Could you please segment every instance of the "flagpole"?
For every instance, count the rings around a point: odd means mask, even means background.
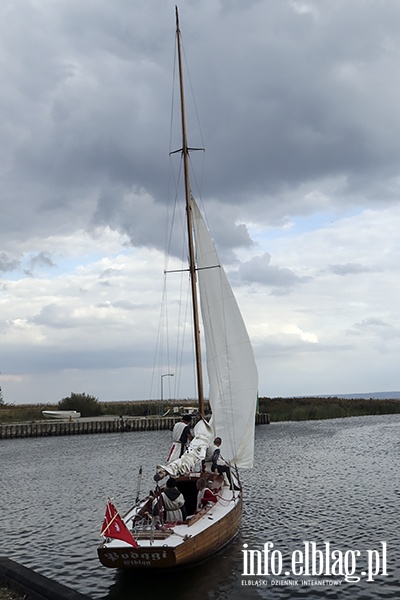
[[[99,537],[108,537],[114,539],[119,539],[136,548],[139,547],[136,541],[124,520],[112,500],[108,496],[108,500],[102,529]]]
[[[120,515],[118,510],[113,503],[110,498],[108,498],[107,509],[109,504],[110,504],[114,507],[115,511],[115,513],[111,520],[101,532],[100,535],[100,537],[104,536],[104,532],[109,528],[117,517],[118,515],[122,519],[121,515]]]

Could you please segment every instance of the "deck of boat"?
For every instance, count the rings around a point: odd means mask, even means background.
[[[105,566],[113,568],[133,569],[138,568],[167,568],[187,564],[201,560],[217,552],[230,542],[238,533],[242,511],[242,496],[241,491],[233,491],[227,486],[222,486],[219,493],[220,497],[217,503],[204,509],[188,518],[184,523],[174,524],[168,524],[160,529],[156,529],[149,523],[149,527],[136,531],[132,531],[138,545],[137,549],[126,543],[118,540],[110,540],[98,547],[98,553],[101,563]],[[134,509],[124,518],[127,526],[131,528],[138,511]]]

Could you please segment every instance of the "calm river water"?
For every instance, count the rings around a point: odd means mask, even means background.
[[[400,415],[390,415],[295,423],[280,423],[256,427],[255,469],[242,473],[245,493],[245,510],[240,537],[224,552],[199,566],[183,569],[177,574],[159,573],[145,577],[135,574],[119,573],[100,566],[96,552],[107,496],[113,496],[121,513],[129,508],[137,493],[139,467],[143,465],[141,495],[152,486],[154,457],[166,455],[171,434],[167,431],[8,440],[0,441],[1,472],[0,553],[55,580],[65,584],[95,599],[124,600],[132,597],[152,600],[158,596],[171,597],[175,600],[284,598],[371,600],[400,598],[399,506],[400,502]],[[268,566],[269,574],[242,575],[251,572],[250,550],[260,552],[263,569]],[[302,561],[310,560],[309,575],[298,575]],[[345,573],[360,577],[360,581],[345,581]],[[327,566],[326,554],[336,561],[336,567]],[[261,553],[267,542],[271,542],[269,554]],[[341,566],[344,576],[330,575]]]

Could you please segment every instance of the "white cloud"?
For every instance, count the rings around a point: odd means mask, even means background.
[[[208,221],[242,308],[259,360],[261,394],[341,393],[399,388],[396,359],[399,351],[398,285],[399,159],[398,76],[400,7],[395,1],[383,4],[341,0],[323,6],[317,1],[274,0],[270,2],[221,3],[208,0],[202,3],[191,1],[181,8],[181,25],[191,78],[187,86],[189,144],[207,149],[191,155],[197,175],[192,180],[194,192],[201,190]],[[0,264],[0,382],[6,402],[55,401],[73,391],[85,391],[107,399],[149,397],[162,293],[166,219],[179,169],[175,155],[168,175],[168,152],[180,147],[179,113],[174,110],[172,140],[169,136],[173,60],[174,2],[157,0],[151,3],[60,0],[56,3],[23,0],[0,7],[1,111],[5,117],[0,124],[1,233]],[[181,379],[180,395],[191,395],[188,374]],[[180,256],[179,246],[171,241],[172,256]],[[202,136],[198,130],[196,112],[201,116]],[[191,86],[195,91],[196,107],[191,103]],[[181,281],[176,277],[171,283],[177,291]]]

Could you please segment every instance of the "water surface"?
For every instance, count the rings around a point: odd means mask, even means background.
[[[400,597],[400,554],[398,517],[400,493],[400,415],[383,416],[291,423],[279,423],[256,427],[255,468],[242,473],[245,495],[245,510],[240,535],[227,549],[203,564],[181,570],[179,574],[163,573],[151,577],[105,569],[98,561],[96,552],[107,496],[111,494],[122,514],[131,506],[140,486],[141,496],[153,485],[154,456],[164,458],[169,447],[170,433],[166,431],[7,440],[0,441],[2,508],[0,522],[3,555],[96,599],[124,600],[133,596],[149,600],[169,592],[177,600],[190,598],[229,599],[285,598],[371,600]],[[357,575],[367,568],[367,551],[382,550],[381,541],[387,544],[387,576],[378,575],[369,583],[364,576],[357,582],[345,582],[342,577],[244,576],[243,549],[262,551],[266,542],[272,542],[283,558],[285,571],[295,550],[304,550],[306,541],[314,542],[319,550],[329,541],[331,549],[360,552],[357,562]],[[289,581],[309,580],[307,584],[287,585]],[[138,470],[142,464],[144,472],[139,485]]]

